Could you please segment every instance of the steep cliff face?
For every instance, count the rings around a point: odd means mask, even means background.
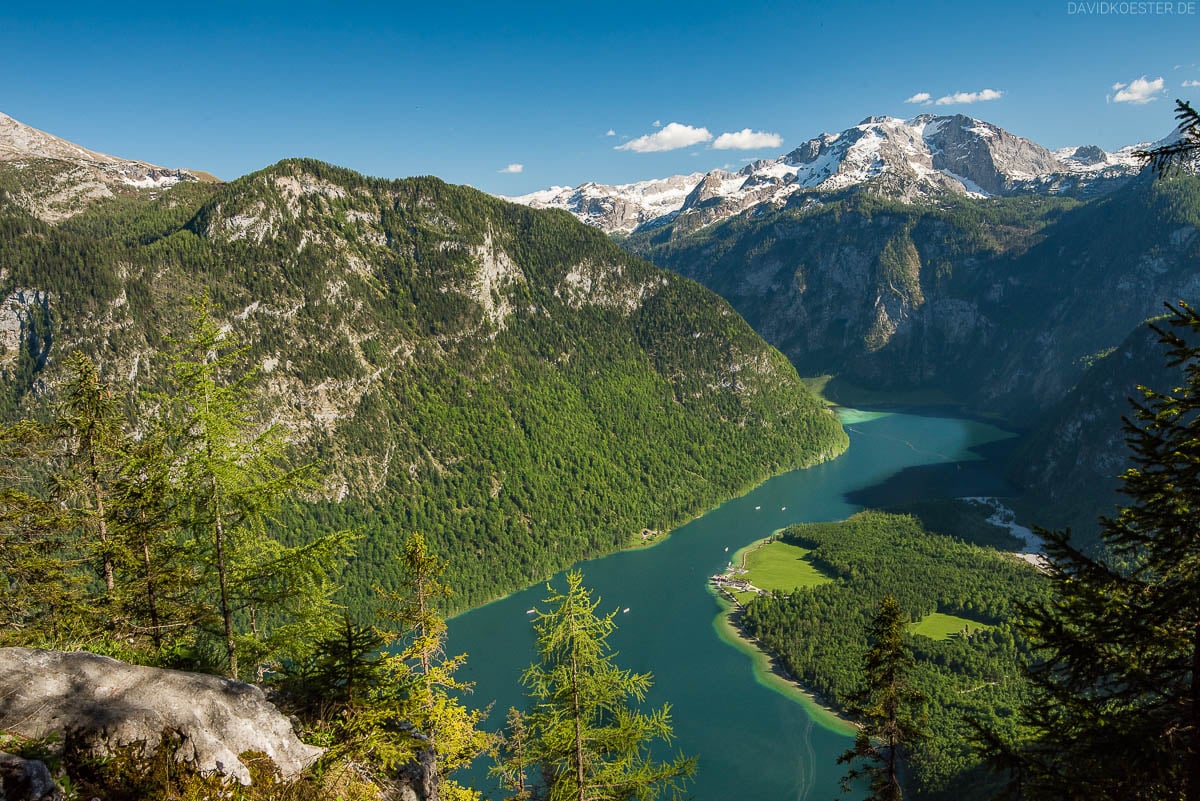
[[[52,393],[62,361],[75,348],[94,355],[105,374],[131,394],[159,383],[170,337],[185,329],[189,299],[206,292],[264,385],[263,414],[293,430],[298,459],[319,458],[328,476],[318,499],[289,522],[291,530],[347,525],[367,533],[369,557],[355,562],[351,582],[360,593],[388,574],[394,539],[411,528],[425,531],[453,566],[459,603],[477,602],[544,577],[573,561],[630,543],[643,528],[662,529],[778,470],[827,459],[846,443],[836,420],[809,395],[784,357],[763,342],[727,304],[698,285],[630,256],[601,233],[561,213],[536,211],[430,178],[382,182],[312,161],[288,161],[225,185],[180,184],[154,198],[110,199],[65,222],[50,226],[1,200],[0,295],[17,304],[3,317],[22,339],[28,308],[47,312],[49,350],[22,345],[17,367],[4,367],[1,400],[26,412]]]
[[[1148,323],[1139,326],[1119,345],[1088,360],[1086,371],[1060,402],[1054,405],[1025,437],[1009,462],[1009,475],[1030,493],[1027,505],[1038,510],[1038,524],[1054,528],[1071,528],[1075,542],[1086,547],[1094,545],[1099,530],[1098,515],[1112,515],[1117,507],[1129,499],[1119,493],[1120,476],[1132,463],[1132,454],[1126,443],[1122,418],[1132,416],[1131,400],[1141,400],[1140,385],[1165,393],[1183,384],[1183,370],[1165,365],[1166,352]]]
[[[1081,375],[1085,357],[1118,344],[1138,322],[1156,313],[1167,298],[1195,298],[1200,292],[1200,275],[1193,269],[1200,252],[1200,183],[1191,175],[1156,183],[1146,176],[1103,198],[1084,203],[1031,197],[907,205],[857,192],[829,205],[793,205],[769,215],[744,215],[705,231],[673,239],[665,233],[635,236],[628,245],[662,265],[699,280],[729,300],[767,340],[785,352],[804,374],[836,373],[852,381],[886,389],[937,389],[977,410],[1023,422],[1060,400]]]

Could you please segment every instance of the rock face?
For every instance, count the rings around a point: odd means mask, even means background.
[[[288,720],[269,703],[259,687],[217,677],[131,665],[90,653],[70,653],[22,648],[0,648],[0,729],[35,738],[58,734],[63,743],[102,755],[124,746],[140,746],[149,755],[170,735],[179,739],[175,760],[190,763],[202,773],[219,773],[249,785],[250,772],[237,756],[246,751],[262,752],[273,760],[285,780],[294,777],[323,752],[298,740]]]
[[[8,191],[10,198],[33,215],[47,222],[55,222],[77,215],[98,199],[164,189],[180,182],[201,181],[217,181],[212,175],[198,171],[166,168],[140,161],[124,159],[90,150],[22,123],[0,112],[0,190]]]
[[[29,760],[0,751],[0,801],[63,801],[63,792],[53,780],[46,765],[39,760]]]
[[[655,262],[697,280],[725,297],[764,338],[788,355],[802,374],[833,373],[855,385],[898,391],[927,391],[1026,426],[1065,396],[1095,354],[1117,346],[1142,320],[1161,312],[1163,300],[1198,297],[1200,278],[1195,266],[1200,250],[1194,177],[1155,183],[1147,174],[1104,196],[1081,204],[1037,198],[997,205],[985,198],[969,198],[941,206],[882,202],[861,193],[813,207],[792,203],[777,211],[742,217],[703,232],[671,238],[656,231],[633,235],[625,245]]]

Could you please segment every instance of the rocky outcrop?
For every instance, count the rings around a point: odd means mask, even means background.
[[[26,759],[15,755],[0,751],[0,801],[62,801],[64,796],[61,789],[54,781],[46,765],[42,761]]]
[[[87,653],[71,653],[23,648],[0,648],[0,728],[32,739],[57,735],[64,746],[103,756],[124,747],[140,747],[147,756],[154,752],[170,737],[176,761],[189,763],[203,774],[220,774],[249,785],[252,776],[238,755],[250,751],[263,753],[274,762],[284,780],[294,777],[322,753],[322,749],[300,742],[287,718],[276,710],[259,687],[216,677],[126,664],[110,658]]]
[[[0,113],[0,177],[12,186],[6,199],[44,221],[53,223],[76,215],[98,200],[115,196],[134,194],[144,190],[161,190],[180,182],[218,180],[209,174],[190,170],[166,168],[140,161],[123,159],[87,149],[68,141],[31,127]]]

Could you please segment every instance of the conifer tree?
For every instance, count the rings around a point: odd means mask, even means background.
[[[54,647],[79,635],[90,636],[98,626],[88,592],[86,574],[79,569],[77,552],[72,550],[68,528],[61,507],[48,497],[41,480],[54,452],[46,427],[32,420],[24,420],[0,429],[0,643]],[[44,472],[40,477],[32,475],[31,464]]]
[[[111,390],[101,379],[95,364],[80,352],[74,352],[66,359],[68,378],[63,387],[53,426],[53,434],[62,447],[65,466],[51,477],[54,496],[72,511],[71,517],[79,534],[78,541],[82,549],[96,555],[104,587],[105,600],[111,602],[115,592],[116,564],[123,554],[115,535],[114,519],[118,516],[113,496],[128,444],[123,417],[119,412]]]
[[[1141,398],[1123,424],[1133,463],[1123,475],[1122,491],[1131,501],[1113,518],[1101,518],[1105,557],[1088,556],[1071,545],[1068,532],[1043,532],[1055,594],[1052,602],[1029,610],[1029,635],[1038,649],[1032,673],[1039,695],[1023,712],[1032,733],[1027,741],[1006,748],[1012,771],[1024,779],[1023,791],[1029,798],[1131,801],[1168,798],[1200,801],[1200,345],[1200,314],[1182,302],[1170,307],[1166,324],[1154,327],[1167,352],[1167,364],[1181,368],[1182,383],[1166,391],[1139,387]]]
[[[922,696],[911,683],[910,675],[915,663],[904,641],[907,618],[895,597],[888,593],[882,600],[869,629],[870,646],[864,656],[865,687],[852,701],[859,720],[854,745],[839,757],[838,763],[861,763],[850,769],[842,781],[842,791],[849,792],[853,781],[864,776],[869,779],[870,794],[866,801],[900,801],[903,796],[899,770],[902,749],[922,735],[923,723],[919,710]]]
[[[456,696],[471,690],[472,685],[456,678],[454,674],[466,661],[465,655],[445,657],[446,624],[440,608],[452,592],[441,578],[448,564],[429,551],[424,536],[415,531],[407,538],[400,559],[401,573],[400,590],[381,594],[385,605],[380,614],[395,627],[392,644],[400,647],[399,653],[386,660],[391,682],[402,692],[399,703],[385,714],[400,718],[410,725],[418,738],[418,749],[430,752],[431,781],[445,799],[470,798],[474,793],[443,777],[467,765],[489,747],[489,737],[477,727],[486,712],[466,709]]]
[[[328,578],[347,553],[353,538],[346,532],[331,533],[303,546],[286,547],[270,536],[266,528],[282,501],[312,486],[313,465],[288,466],[283,426],[259,421],[248,383],[255,373],[244,365],[244,349],[232,342],[212,316],[206,297],[196,303],[192,328],[178,346],[169,372],[172,393],[162,399],[175,462],[173,473],[178,518],[201,569],[201,585],[217,615],[211,620],[201,620],[201,631],[215,636],[224,652],[227,676],[240,677],[239,651],[252,658],[259,679],[267,663],[284,651],[296,656],[332,628],[336,619],[330,598],[333,588]]]
[[[1177,99],[1176,112],[1178,138],[1172,141],[1154,148],[1138,151],[1134,153],[1148,163],[1156,173],[1162,175],[1194,158],[1200,151],[1200,113],[1188,102]]]
[[[542,796],[549,801],[612,801],[659,798],[664,792],[678,797],[696,762],[680,755],[670,762],[655,761],[650,752],[654,741],[670,742],[673,735],[668,704],[647,713],[638,709],[651,685],[651,675],[619,669],[607,640],[615,628],[615,612],[600,617],[579,572],[569,572],[565,593],[550,588],[550,611],[538,613],[534,623],[540,661],[529,668],[522,677],[534,705],[520,721],[528,745],[510,751],[500,770],[513,777],[532,767],[540,771]]]

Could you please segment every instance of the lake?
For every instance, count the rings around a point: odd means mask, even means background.
[[[671,703],[676,737],[673,748],[700,759],[690,794],[697,801],[834,800],[845,767],[835,760],[852,742],[845,730],[760,674],[749,656],[722,637],[719,606],[706,578],[724,568],[734,551],[791,523],[839,520],[866,506],[921,499],[1012,494],[995,460],[988,458],[1011,434],[986,423],[933,414],[879,414],[842,410],[842,420],[850,436],[850,449],[832,462],[782,475],[676,529],[666,541],[649,548],[623,552],[577,564],[602,613],[620,609],[612,639],[620,667],[655,675],[648,704]],[[451,619],[447,653],[470,655],[458,676],[476,684],[469,706],[495,705],[486,725],[499,729],[508,708],[525,704],[519,675],[535,658],[529,610],[544,605],[546,586],[541,584]],[[458,777],[489,794],[484,765],[467,777]],[[566,585],[560,575],[552,580],[559,589]]]

